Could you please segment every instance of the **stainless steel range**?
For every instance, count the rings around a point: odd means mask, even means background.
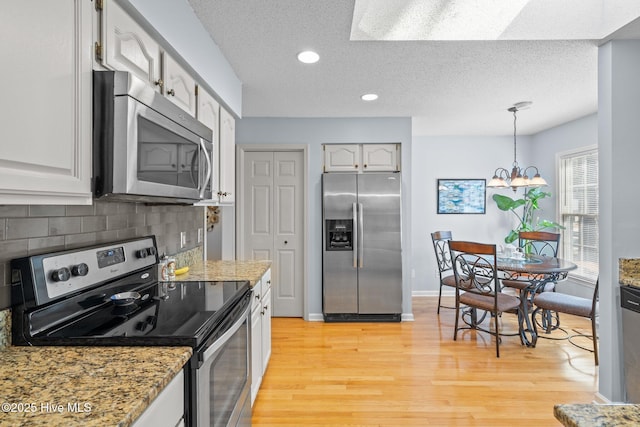
[[[20,258],[12,261],[12,336],[14,345],[97,345],[191,346],[195,353],[185,367],[185,421],[188,426],[251,426],[249,352],[250,306],[251,290],[247,281],[231,282],[158,282],[157,277],[158,259],[155,236],[78,249]]]

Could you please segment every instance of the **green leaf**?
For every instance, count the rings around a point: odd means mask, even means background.
[[[542,230],[548,228],[554,228],[565,229],[565,227],[555,222],[547,220],[540,220],[537,225],[536,230],[537,231]]]
[[[492,197],[495,202],[496,202],[497,206],[500,210],[507,211],[513,210],[523,205],[527,202],[523,199],[517,199],[515,200],[507,196],[502,195],[498,194],[494,194]]]
[[[514,242],[514,241],[518,239],[519,236],[517,231],[513,230],[511,230],[508,235],[504,238],[505,243],[509,244]]]

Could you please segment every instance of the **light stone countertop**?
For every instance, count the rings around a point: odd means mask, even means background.
[[[640,259],[634,258],[629,259],[621,258],[619,260],[619,283],[625,285],[640,287]]]
[[[271,266],[271,261],[254,260],[242,261],[209,260],[191,265],[188,272],[184,274],[176,276],[176,281],[230,281],[249,280],[251,288],[258,281]]]
[[[628,404],[561,404],[554,406],[554,416],[566,427],[589,427],[640,426],[640,405]]]
[[[43,426],[88,427],[129,426],[140,416],[153,400],[181,370],[193,353],[190,347],[27,347],[13,346],[0,351],[0,403],[2,407],[0,414],[0,426]]]

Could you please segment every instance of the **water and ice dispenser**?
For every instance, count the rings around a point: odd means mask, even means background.
[[[353,251],[353,220],[349,219],[344,219],[342,220],[326,220],[325,229],[326,234],[325,238],[326,244],[326,251]]]

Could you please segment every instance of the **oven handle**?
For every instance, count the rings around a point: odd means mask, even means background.
[[[251,307],[249,305],[243,312],[238,321],[237,321],[221,336],[213,342],[211,346],[206,349],[202,355],[202,363],[206,362],[209,358],[213,356],[229,339],[236,332],[240,329],[242,325],[248,318],[249,311]]]

